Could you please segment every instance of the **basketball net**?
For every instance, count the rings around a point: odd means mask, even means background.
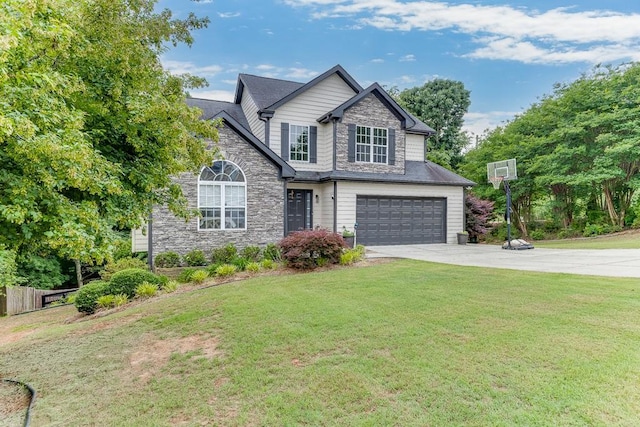
[[[502,182],[504,178],[503,176],[494,176],[496,177],[492,177],[489,179],[493,186],[495,190],[499,189],[500,185]]]

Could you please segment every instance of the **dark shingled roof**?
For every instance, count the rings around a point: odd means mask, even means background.
[[[238,84],[236,93],[235,102],[240,103],[243,89],[247,89],[252,98],[259,110],[263,109],[270,106],[305,85],[302,83],[295,82],[246,74],[240,74],[238,78]]]
[[[336,180],[342,180],[361,181],[435,185],[462,186],[475,186],[474,182],[460,176],[430,161],[406,161],[405,166],[405,174],[386,174],[363,172],[338,171],[328,172],[316,172],[296,171],[296,175],[294,181],[317,182]]]
[[[204,112],[200,118],[203,120],[209,120],[216,116],[223,111],[227,112],[232,117],[240,124],[248,130],[250,130],[249,124],[240,105],[229,102],[195,98],[187,98],[186,102],[190,106],[199,108]]]

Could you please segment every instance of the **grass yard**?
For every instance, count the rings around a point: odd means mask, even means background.
[[[107,425],[130,426],[154,425],[287,426],[302,425],[374,426],[499,426],[640,425],[640,284],[638,280],[494,270],[404,260],[370,266],[296,275],[261,277],[187,293],[166,295],[101,317],[65,322],[76,314],[71,306],[0,319],[0,375],[29,382],[38,392],[32,426]]]
[[[535,247],[545,248],[568,249],[640,249],[640,232],[637,230],[623,232],[595,237],[559,240],[551,240],[547,241],[543,240],[534,242]]]

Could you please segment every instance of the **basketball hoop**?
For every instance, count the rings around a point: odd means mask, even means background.
[[[489,180],[492,184],[495,190],[499,189],[500,185],[502,182],[504,178],[503,176],[493,176],[495,177],[490,177]]]

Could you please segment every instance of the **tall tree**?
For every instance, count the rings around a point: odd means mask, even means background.
[[[154,204],[167,204],[178,214],[187,215],[187,209],[179,187],[171,182],[170,176],[183,171],[196,170],[213,156],[206,149],[202,139],[217,140],[216,124],[199,120],[200,111],[186,106],[185,90],[205,84],[203,80],[188,76],[174,76],[163,70],[159,58],[168,44],[193,43],[191,31],[207,25],[208,21],[191,15],[185,20],[173,19],[170,11],[154,12],[154,0],[4,0],[0,5],[0,182],[0,245],[19,252],[29,251],[52,252],[66,258],[86,261],[103,259],[111,249],[112,229],[139,226]]]
[[[462,131],[463,119],[470,105],[470,92],[466,90],[462,82],[445,79],[434,79],[421,86],[404,90],[398,94],[399,101],[403,107],[433,128],[437,132],[428,138],[429,157],[438,163],[452,167],[460,163],[462,150],[468,143],[468,136]]]

